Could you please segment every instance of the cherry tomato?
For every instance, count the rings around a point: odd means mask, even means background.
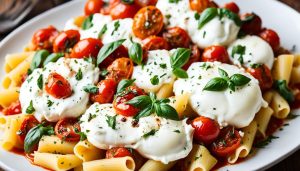
[[[224,6],[224,8],[229,10],[237,14],[238,14],[240,10],[238,6],[235,2],[228,2],[230,3],[226,3]]]
[[[222,129],[218,138],[211,146],[212,152],[218,156],[223,157],[225,157],[233,153],[239,147],[241,143],[241,139],[242,139],[238,131],[234,129],[235,128],[230,126]]]
[[[199,62],[200,60],[201,54],[199,49],[197,45],[193,45],[189,48],[193,51],[191,51],[191,55],[188,62],[182,67],[184,70],[187,70],[191,64],[195,62]]]
[[[224,63],[229,63],[229,56],[227,51],[225,47],[217,45],[213,45],[213,46],[208,47],[204,49],[204,51],[202,55],[202,61],[205,62],[211,62],[218,61]]]
[[[58,99],[66,98],[72,95],[72,91],[71,86],[67,80],[62,76],[57,73],[51,73],[48,78],[45,89],[47,93],[54,97]]]
[[[97,57],[98,53],[103,45],[101,41],[97,39],[92,38],[89,38],[81,40],[73,47],[71,54],[70,55],[71,58],[81,58],[93,56],[91,57]]]
[[[178,47],[188,48],[191,40],[189,36],[185,30],[179,27],[171,27],[173,28],[168,28],[163,34],[163,36],[172,48],[180,48]]]
[[[9,107],[3,109],[2,113],[5,115],[13,115],[22,113],[22,109],[21,106],[20,101],[16,101],[16,102],[11,103]]]
[[[68,31],[61,32],[55,39],[53,45],[53,52],[57,53],[58,52],[65,52],[69,50],[69,48],[72,48],[80,39],[80,35],[79,31],[75,30],[66,30]]]
[[[110,14],[113,20],[120,19],[129,18],[133,18],[136,13],[138,12],[139,8],[139,6],[138,5],[134,3],[132,4],[126,4],[122,2],[119,3],[111,8],[110,10]]]
[[[164,38],[156,36],[151,36],[147,38],[142,41],[143,45],[143,49],[147,51],[152,50],[165,49],[169,49],[169,47],[168,43]]]
[[[141,7],[150,6],[155,6],[158,0],[135,0],[133,1]]]
[[[190,7],[191,9],[200,13],[205,10],[205,9],[210,7],[211,4],[210,0],[189,0],[190,4]]]
[[[157,35],[162,29],[164,24],[163,21],[164,18],[160,10],[154,6],[148,6],[139,10],[137,14],[134,17],[133,25],[132,29],[135,36],[139,38],[144,39],[148,37],[153,35]]]
[[[247,68],[247,72],[249,73],[255,78],[259,81],[260,88],[264,91],[270,89],[272,87],[273,83],[273,81],[270,69],[265,65],[263,64],[259,64],[255,65],[251,66],[253,67]]]
[[[106,151],[106,157],[107,159],[114,158],[127,157],[125,156],[133,157],[132,153],[126,148],[122,147],[116,147],[112,148]]]
[[[126,48],[122,45],[120,46],[112,53],[100,64],[100,68],[106,68],[115,60],[122,57],[126,57],[128,56],[128,52],[127,48]]]
[[[34,33],[32,40],[33,48],[33,50],[37,50],[44,49],[51,51],[52,49],[53,42],[55,38],[58,34],[58,32],[56,28],[52,26],[49,26],[49,27],[41,29]]]
[[[126,103],[127,102],[137,96],[144,95],[145,95],[145,92],[141,89],[135,86],[131,86],[127,88],[126,89],[126,90],[119,94],[115,99],[113,103],[113,106],[117,114],[119,114],[127,117],[134,116],[140,111],[139,109],[133,106]]]
[[[276,32],[274,30],[270,29],[264,29],[263,31],[259,33],[259,36],[267,42],[269,43],[272,48],[274,52],[278,51],[278,50],[280,47],[280,38]]]
[[[113,79],[105,79],[98,83],[97,88],[98,86],[99,90],[97,94],[92,94],[91,97],[91,101],[101,103],[99,104],[107,103],[111,103],[113,100],[114,95],[116,91],[117,86],[117,82]]]
[[[80,139],[80,135],[77,133],[81,131],[80,125],[78,121],[78,119],[74,118],[65,118],[58,121],[55,126],[55,133],[60,139],[68,141],[79,141]]]
[[[91,15],[95,13],[100,13],[100,11],[104,4],[103,0],[88,0],[85,5],[84,9],[85,13],[85,15]]]
[[[262,22],[261,18],[257,15],[253,13],[247,13],[243,15],[242,14],[241,18],[244,22],[245,21],[241,27],[241,31],[247,34],[257,34],[261,31],[262,27]]]
[[[30,129],[31,129],[39,124],[39,123],[33,115],[30,115],[26,116],[26,117],[21,124],[20,129],[17,133],[17,134],[19,137],[22,143],[23,142],[24,142],[26,136]]]
[[[133,70],[134,65],[132,60],[128,58],[117,58],[109,67],[108,65],[107,71],[110,73],[107,76],[107,78],[112,78],[116,80],[118,82],[122,80],[123,79],[129,79],[131,77]]]
[[[107,5],[105,5],[101,8],[100,13],[106,15],[110,15],[110,10],[115,6],[119,4],[121,0],[109,0]]]
[[[194,137],[197,141],[202,142],[205,144],[210,144],[217,139],[218,136],[220,132],[220,128],[219,124],[215,121],[209,118],[202,116],[195,118],[192,123],[192,126],[195,128]]]

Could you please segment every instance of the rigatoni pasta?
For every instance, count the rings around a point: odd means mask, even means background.
[[[135,169],[135,164],[134,160],[130,157],[123,157],[119,158],[103,159],[86,162],[83,163],[83,170],[86,171],[94,171],[105,170],[124,171],[134,171]]]

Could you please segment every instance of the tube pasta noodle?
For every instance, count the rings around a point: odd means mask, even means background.
[[[189,94],[188,93],[184,93],[184,94],[179,95],[171,98],[171,100],[170,105],[176,109],[177,113],[178,113],[180,118],[184,117],[183,116],[183,114],[186,109],[188,105]]]
[[[293,84],[300,83],[300,66],[296,66],[298,67],[293,67],[291,72],[291,76],[290,80],[291,84]]]
[[[199,145],[194,145],[192,150],[184,162],[185,166],[187,166],[187,171],[208,171],[212,169],[216,164],[217,163],[217,159],[212,156],[209,151],[205,146]]]
[[[24,52],[20,53],[9,54],[5,57],[5,61],[4,68],[5,72],[8,73],[18,66],[19,64],[25,60],[25,59],[34,54],[34,52]]]
[[[162,86],[157,93],[157,95],[156,93],[158,99],[166,98],[172,96],[173,92],[174,77],[171,82],[163,85]]]
[[[105,155],[105,151],[97,148],[90,143],[86,140],[85,141],[81,141],[76,144],[74,148],[74,152],[76,156],[85,162],[99,159],[103,158]]]
[[[83,163],[83,170],[86,171],[108,171],[134,171],[135,169],[135,164],[134,160],[130,157],[121,157],[123,158],[119,158],[103,159],[86,162]]]
[[[294,55],[280,55],[275,61],[273,67],[272,75],[275,80],[285,80],[287,81],[287,85],[289,83],[292,70],[293,66],[294,59]]]
[[[60,140],[57,136],[43,136],[39,142],[38,149],[37,151],[41,153],[46,153],[63,154],[74,154],[73,149],[76,144],[75,142],[69,142]]]
[[[34,154],[34,164],[47,168],[54,170],[60,171],[67,170],[74,168],[81,165],[82,163],[82,161],[76,156],[72,154],[68,154],[64,155],[60,154],[42,153],[36,152]]]
[[[250,125],[242,129],[242,130],[244,133],[244,135],[242,139],[242,144],[236,149],[235,153],[234,153],[228,157],[228,162],[232,164],[236,162],[238,159],[239,158],[243,158],[247,157],[251,150],[255,137],[257,130],[257,124],[255,120],[251,122]]]
[[[257,122],[257,128],[259,133],[265,137],[266,135],[266,130],[268,126],[269,122],[274,111],[269,107],[265,108],[261,108],[261,110],[257,113],[255,117],[255,121]]]
[[[274,95],[271,103],[270,106],[274,111],[273,116],[277,118],[282,119],[286,118],[290,112],[290,107],[288,103],[279,93],[275,92],[274,91]]]
[[[0,90],[0,106],[3,108],[5,108],[9,106],[12,102],[16,102],[19,98],[19,88],[15,87],[15,88],[6,89],[2,90]]]
[[[81,165],[76,167],[72,170],[75,171],[83,171],[83,166]]]
[[[141,168],[139,171],[167,171],[173,167],[176,163],[176,161],[168,163],[169,164],[164,164],[158,161],[150,160],[148,160]]]

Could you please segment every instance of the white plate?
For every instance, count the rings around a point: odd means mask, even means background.
[[[298,54],[300,51],[300,17],[299,13],[284,5],[274,0],[236,0],[236,1],[243,12],[255,12],[262,18],[264,26],[274,29],[280,34],[282,46],[291,49],[295,44]],[[82,14],[85,1],[81,0],[77,0],[68,3],[48,11],[24,24],[9,35],[0,44],[0,63],[4,64],[4,56],[9,53],[21,52],[23,48],[31,39],[34,32],[38,29],[52,24],[61,30],[65,22],[70,18]],[[283,131],[276,132],[276,136],[281,137],[275,140],[265,148],[258,151],[256,155],[239,164],[225,167],[220,170],[228,170],[232,171],[237,170],[262,170],[272,166],[282,160],[295,151],[300,147],[300,138],[299,134],[300,126],[300,117],[289,122],[290,126],[284,127]],[[0,149],[0,165],[7,170],[28,171],[39,171],[44,169],[32,165],[22,156],[16,155],[12,153],[6,152]],[[220,5],[231,0],[216,0]],[[2,68],[0,77],[3,77],[3,70]]]

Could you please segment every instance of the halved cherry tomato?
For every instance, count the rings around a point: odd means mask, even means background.
[[[155,6],[158,0],[135,0],[133,1],[141,7],[150,6]]]
[[[227,51],[225,47],[224,46],[214,45],[209,47],[208,47],[204,49],[204,51],[202,55],[202,61],[205,62],[211,62],[218,61],[224,63],[229,63],[229,56]]]
[[[143,50],[149,51],[150,50],[167,49],[165,50],[169,49],[169,47],[168,43],[164,38],[156,36],[152,36],[148,37],[142,41],[143,45]]]
[[[77,58],[92,57],[97,57],[98,53],[103,45],[101,41],[98,39],[91,38],[87,38],[87,39],[80,40],[73,48],[71,53],[70,56],[72,58]]]
[[[110,15],[110,10],[115,6],[119,4],[121,0],[110,0],[101,8],[100,13],[106,15]]]
[[[139,10],[137,14],[134,17],[134,19],[132,29],[135,36],[139,38],[144,39],[148,37],[153,35],[157,35],[162,29],[164,24],[163,21],[163,16],[160,10],[154,6],[148,6]]]
[[[19,99],[18,101],[11,103],[9,107],[3,109],[2,113],[5,115],[13,115],[22,113],[22,110],[21,105]]]
[[[213,153],[218,156],[221,157],[225,157],[233,153],[239,147],[241,143],[241,139],[242,139],[239,133],[234,127],[230,126],[222,129],[218,138],[212,145],[211,148]]]
[[[195,128],[194,135],[194,139],[205,144],[210,144],[217,139],[218,136],[220,132],[220,128],[219,124],[215,121],[209,118],[202,116],[195,118],[192,122],[192,127]]]
[[[186,31],[183,29],[179,27],[171,27],[173,28],[168,28],[163,34],[164,39],[168,42],[172,49],[173,48],[180,48],[178,47],[188,48],[190,43],[190,38]]]
[[[102,62],[101,63],[99,66],[101,67],[99,68],[107,68],[111,63],[112,65],[112,62],[119,58],[123,57],[127,57],[128,56],[128,52],[127,48],[126,48],[122,45],[121,45]]]
[[[241,31],[247,34],[257,34],[261,31],[262,27],[262,21],[260,17],[254,13],[247,13],[243,15],[242,14],[241,18],[244,22],[242,26],[241,27]]]
[[[75,30],[66,30],[68,31],[61,32],[55,39],[53,45],[53,52],[64,52],[69,51],[69,48],[72,48],[80,39],[80,35],[79,31]]]
[[[112,148],[106,151],[106,157],[107,159],[114,158],[127,157],[125,156],[133,157],[132,153],[126,148],[122,147],[116,147]]]
[[[97,88],[98,86],[99,90],[97,94],[92,94],[91,97],[91,101],[101,103],[99,104],[107,103],[111,103],[113,100],[114,95],[116,91],[117,83],[115,80],[116,79],[105,79],[98,83]]]
[[[226,3],[224,6],[224,8],[229,10],[237,14],[238,14],[240,10],[238,6],[235,2],[228,2],[230,3]]]
[[[189,0],[190,4],[190,7],[191,9],[200,13],[206,9],[207,8],[212,7],[210,6],[211,4],[210,0]]]
[[[259,33],[259,36],[267,42],[269,43],[269,44],[272,48],[274,52],[277,52],[280,47],[280,38],[279,36],[274,30],[270,29],[264,29],[263,31]]]
[[[191,45],[190,50],[191,48],[191,55],[188,61],[182,68],[185,70],[187,70],[191,64],[195,62],[199,62],[200,61],[201,53],[197,45]]]
[[[127,104],[125,103],[137,96],[144,95],[145,95],[145,92],[141,89],[135,86],[131,86],[127,88],[125,90],[119,94],[118,94],[113,103],[113,106],[117,114],[119,114],[127,117],[134,116],[141,110],[129,104]]]
[[[91,15],[95,13],[100,13],[100,11],[104,4],[103,0],[88,0],[85,5],[84,10],[86,16]]]
[[[31,129],[39,124],[39,123],[33,115],[28,115],[23,121],[20,127],[20,129],[17,133],[17,134],[19,137],[22,143],[23,142],[24,142],[26,136],[30,129]]]
[[[77,133],[81,131],[80,125],[78,121],[78,119],[74,118],[65,118],[58,121],[55,126],[55,133],[60,139],[68,141],[79,141],[80,139],[80,135]]]
[[[118,58],[109,66],[108,66],[107,70],[109,73],[106,78],[112,78],[116,80],[118,82],[122,80],[123,79],[129,79],[131,76],[133,72],[133,66],[134,68],[133,61],[131,59],[127,58]]]
[[[47,93],[54,97],[59,99],[66,98],[72,95],[72,91],[71,86],[67,80],[62,76],[57,73],[51,73],[48,78],[47,82],[46,83],[45,89]]]
[[[264,64],[256,64],[258,65],[254,65],[251,67],[247,68],[247,72],[249,73],[255,78],[259,81],[259,85],[261,89],[262,90],[264,91],[270,89],[272,87],[273,83],[273,81],[270,69]]]
[[[58,34],[59,33],[57,29],[51,25],[46,28],[41,29],[34,33],[32,40],[33,48],[33,50],[45,49],[51,51],[52,51],[53,43],[53,42],[55,38]]]
[[[111,8],[110,10],[110,14],[113,20],[120,19],[129,18],[133,18],[136,13],[137,13],[140,8],[137,4],[133,3],[134,4],[126,4],[122,2],[119,3]]]

